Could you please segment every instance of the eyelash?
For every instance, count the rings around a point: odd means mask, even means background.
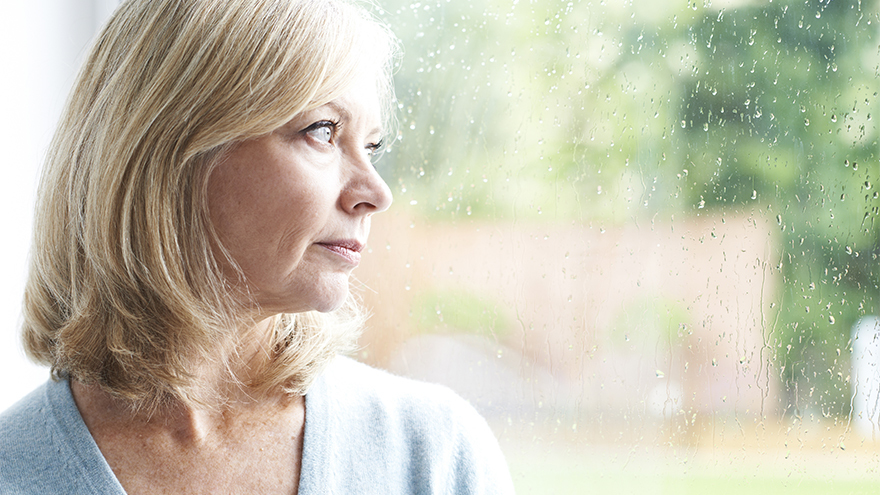
[[[366,148],[370,157],[375,157],[380,154],[383,150],[385,144],[384,139],[375,143],[367,144]]]
[[[329,128],[331,132],[331,142],[333,141],[341,125],[340,121],[328,120],[323,120],[314,123],[305,128],[302,132],[307,134],[312,131],[322,128]],[[365,146],[365,147],[370,157],[375,157],[380,154],[383,150],[385,144],[384,139],[376,143],[371,143]]]

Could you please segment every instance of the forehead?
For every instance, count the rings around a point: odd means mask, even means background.
[[[376,77],[363,75],[356,78],[342,95],[316,108],[327,108],[337,113],[343,118],[347,120],[361,122],[366,126],[379,129],[382,123],[382,116],[378,81]]]

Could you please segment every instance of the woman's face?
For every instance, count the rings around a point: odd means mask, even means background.
[[[323,106],[299,115],[282,127],[264,136],[241,142],[211,174],[208,185],[208,202],[211,219],[221,242],[242,270],[262,316],[285,312],[316,310],[326,312],[338,308],[347,297],[350,273],[357,266],[369,232],[371,214],[386,210],[392,202],[391,192],[371,163],[370,156],[379,143],[382,131],[378,97],[374,78],[364,77],[345,95]]]

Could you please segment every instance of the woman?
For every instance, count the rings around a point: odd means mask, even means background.
[[[447,390],[394,377],[335,355],[352,347],[361,319],[347,287],[366,240],[372,215],[389,207],[392,195],[371,164],[388,117],[394,37],[359,8],[334,0],[131,0],[120,7],[98,39],[77,80],[52,145],[40,187],[32,259],[24,306],[24,342],[31,357],[52,367],[53,379],[0,416],[0,493],[510,493],[510,479],[494,438],[477,413]]]

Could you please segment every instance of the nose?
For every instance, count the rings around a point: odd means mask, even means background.
[[[341,196],[342,207],[349,213],[363,215],[377,213],[387,210],[392,202],[392,194],[390,189],[378,173],[368,157],[359,157],[351,161],[351,167],[354,171],[349,177]]]

